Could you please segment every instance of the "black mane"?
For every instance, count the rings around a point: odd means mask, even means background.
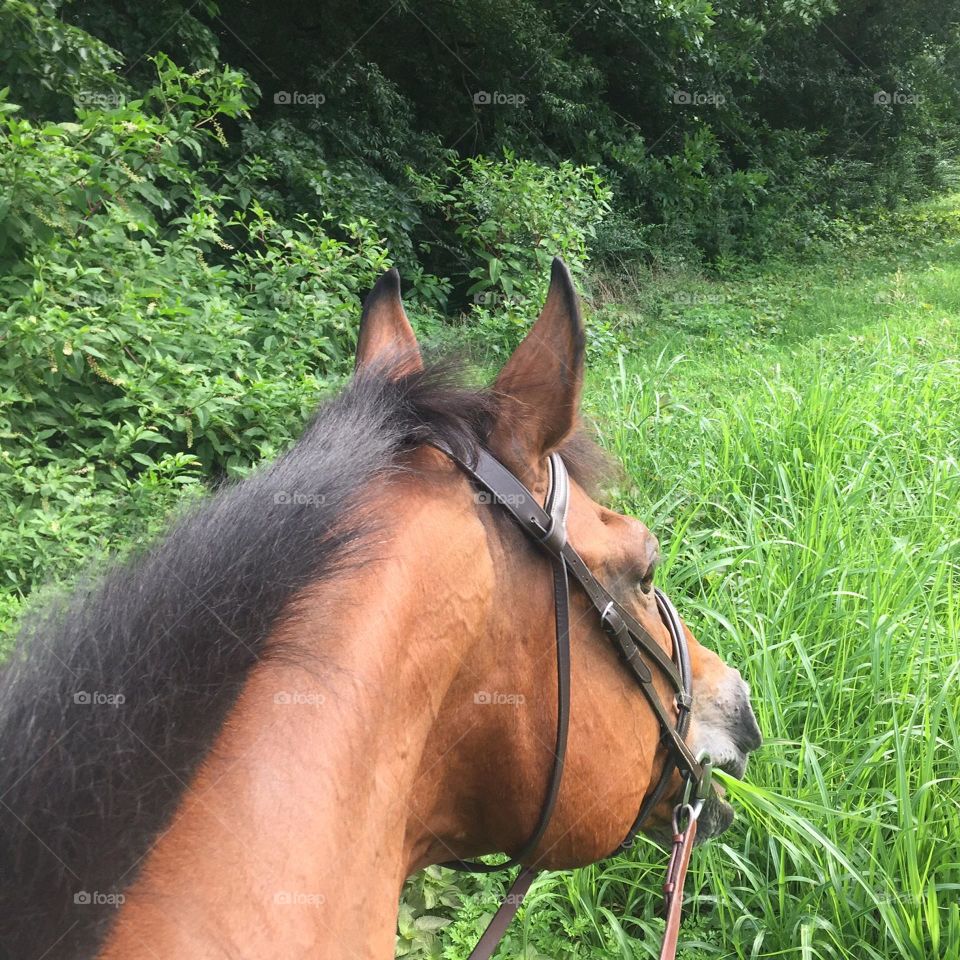
[[[492,392],[464,387],[455,367],[436,365],[394,381],[380,371],[367,371],[321,408],[292,450],[238,484],[222,488],[176,522],[162,540],[27,619],[10,660],[0,673],[0,956],[18,960],[77,960],[95,954],[117,909],[110,900],[128,886],[209,749],[251,668],[266,654],[266,642],[300,590],[360,562],[375,520],[364,499],[373,481],[396,469],[401,452],[436,438],[464,455],[487,438],[496,405]]]

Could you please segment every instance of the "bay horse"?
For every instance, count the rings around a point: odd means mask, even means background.
[[[353,380],[318,411],[296,444],[278,460],[186,512],[163,538],[28,619],[0,679],[0,951],[9,960],[167,960],[390,958],[393,954],[399,895],[406,877],[426,865],[522,848],[541,817],[544,792],[557,765],[557,719],[568,696],[565,767],[549,820],[523,862],[552,870],[587,864],[613,851],[645,801],[654,800],[643,830],[666,837],[682,773],[670,766],[669,739],[608,638],[585,590],[572,589],[568,599],[569,692],[553,681],[561,612],[548,556],[460,469],[485,451],[530,492],[538,516],[564,473],[563,537],[617,599],[609,602],[669,660],[673,642],[652,588],[659,544],[643,523],[601,506],[592,495],[602,457],[578,424],[584,369],[584,328],[569,272],[556,260],[544,310],[489,389],[475,388],[449,363],[425,363],[402,305],[396,270],[380,279],[363,307]],[[739,777],[760,736],[743,679],[680,625],[692,680],[693,700],[677,698],[662,670],[652,674],[648,693],[690,716],[682,749]],[[719,787],[710,788],[700,815],[700,839],[725,830],[734,815]]]

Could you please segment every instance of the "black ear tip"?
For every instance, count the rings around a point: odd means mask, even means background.
[[[561,296],[568,312],[575,325],[580,325],[580,316],[579,303],[573,279],[567,266],[560,256],[555,256],[552,262],[550,291],[551,295],[555,291]]]
[[[381,293],[396,293],[399,297],[401,284],[400,274],[396,267],[392,267],[379,278],[374,287],[372,292]]]
[[[364,313],[367,313],[372,306],[382,299],[400,299],[401,288],[400,275],[396,268],[392,267],[379,277],[364,302]]]
[[[563,260],[559,256],[553,257],[551,272],[551,286],[557,286],[565,292],[575,293],[574,283],[569,269]]]

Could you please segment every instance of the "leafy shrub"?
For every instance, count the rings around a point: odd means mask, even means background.
[[[574,274],[582,279],[589,258],[588,244],[609,209],[610,193],[595,168],[564,162],[553,168],[520,158],[507,150],[502,161],[479,156],[450,162],[448,173],[452,182],[447,187],[418,177],[424,199],[442,209],[471,261],[477,261],[467,274],[473,282],[465,292],[469,295],[483,294],[509,301],[516,297],[534,297],[544,291],[552,257],[562,256]]]
[[[479,157],[450,161],[445,182],[410,172],[424,202],[438,210],[453,227],[467,261],[466,271],[457,279],[470,305],[469,322],[471,331],[498,354],[508,351],[516,345],[545,298],[553,256],[562,256],[581,287],[585,284],[590,241],[609,209],[610,191],[594,168],[565,162],[554,168],[517,158],[508,151],[502,160]]]
[[[418,262],[411,238],[420,221],[420,211],[415,202],[409,185],[404,189],[389,181],[372,168],[352,159],[329,159],[317,141],[282,118],[265,129],[250,123],[242,131],[244,149],[262,158],[269,165],[270,177],[260,190],[261,200],[281,219],[291,219],[304,214],[327,219],[329,229],[336,234],[338,222],[362,216],[377,225],[393,257],[406,276]]]
[[[16,78],[17,102],[31,115],[54,119],[66,119],[72,116],[74,104],[77,100],[108,98],[124,92],[129,93],[129,88],[115,71],[122,62],[120,53],[90,33],[64,22],[59,15],[60,4],[51,0],[5,0],[0,6],[0,42],[5,68],[5,80],[11,82]]]
[[[180,488],[223,473],[240,473],[294,435],[324,387],[348,368],[361,297],[390,261],[371,222],[362,219],[336,224],[338,238],[313,219],[279,223],[255,196],[270,167],[257,156],[230,158],[222,123],[246,112],[250,90],[240,73],[226,68],[187,74],[164,57],[156,58],[157,84],[138,100],[112,99],[77,106],[75,121],[32,123],[11,103],[0,101],[0,182],[7,183],[0,222],[0,437],[0,497],[14,520],[0,531],[0,550],[9,582],[26,592],[42,574],[65,568],[122,529],[135,529],[176,500]]]

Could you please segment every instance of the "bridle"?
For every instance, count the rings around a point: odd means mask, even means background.
[[[712,767],[708,757],[695,758],[685,742],[692,704],[692,678],[688,644],[678,613],[666,595],[655,587],[656,608],[672,639],[672,657],[668,657],[641,624],[595,578],[567,538],[566,524],[570,487],[566,468],[558,452],[548,457],[549,483],[543,508],[524,484],[486,450],[479,448],[468,462],[440,441],[431,443],[450,458],[485,491],[490,501],[505,509],[522,530],[550,556],[553,570],[557,667],[557,718],[553,768],[536,826],[523,847],[506,862],[490,864],[461,860],[446,861],[441,866],[484,874],[520,865],[521,870],[468,960],[489,960],[539,870],[523,863],[533,854],[545,834],[555,806],[564,769],[570,709],[569,575],[577,581],[599,614],[602,626],[636,681],[658,720],[668,754],[658,782],[642,803],[625,839],[610,855],[629,849],[653,809],[665,798],[674,771],[678,771],[684,784],[673,814],[673,842],[665,886],[667,922],[661,960],[674,957],[679,926],[683,882],[696,831],[697,819],[710,787]],[[651,663],[669,681],[674,693],[675,720],[654,687]]]

